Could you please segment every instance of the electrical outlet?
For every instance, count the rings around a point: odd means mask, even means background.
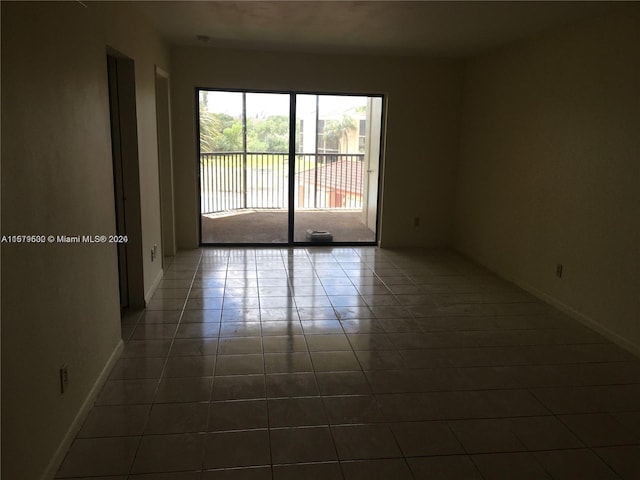
[[[68,369],[68,365],[69,364],[65,363],[60,367],[59,371],[60,393],[64,394],[68,388],[69,380]]]
[[[416,216],[415,218],[414,216],[414,226],[417,227],[420,225],[420,217]]]
[[[563,273],[563,265],[561,264],[557,264],[556,269],[556,276],[559,278],[561,278]]]

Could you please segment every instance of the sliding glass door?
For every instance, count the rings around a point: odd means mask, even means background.
[[[378,196],[381,128],[382,122],[382,96],[365,96],[199,90],[199,159],[201,244],[290,244],[294,243],[333,244],[374,244],[377,239]]]
[[[201,243],[232,243],[288,243],[288,187],[290,122],[289,118],[290,94],[217,91],[200,90],[199,94],[200,120],[200,181]]]
[[[378,170],[380,154],[380,120],[382,113],[382,99],[378,97],[296,94],[296,132],[294,226],[294,241],[318,243],[327,242],[344,242],[348,243],[375,242],[378,198]]]

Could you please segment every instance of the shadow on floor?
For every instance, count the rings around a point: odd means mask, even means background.
[[[201,217],[202,243],[288,243],[288,212],[284,210],[268,211],[249,211],[233,215],[211,218],[204,215]],[[362,223],[362,211],[311,211],[309,212],[296,212],[294,222],[294,241],[299,242],[304,242],[307,229],[329,231],[333,236],[333,242],[375,242],[375,233]]]

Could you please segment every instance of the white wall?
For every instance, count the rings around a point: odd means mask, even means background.
[[[154,288],[162,273],[162,258],[164,254],[162,250],[159,171],[156,114],[155,79],[155,65],[168,70],[169,56],[163,40],[149,25],[139,12],[123,2],[109,2],[103,3],[89,4],[104,25],[106,44],[134,60],[135,64],[137,123],[142,229],[142,251],[145,298],[149,300]],[[157,244],[157,258],[151,261],[151,248]]]
[[[471,60],[466,66],[455,225],[455,246],[463,253],[586,320],[622,343],[640,353],[640,8],[636,4],[623,12],[560,29]],[[565,265],[561,280],[555,276],[557,262]]]
[[[109,44],[133,58],[136,63],[138,125],[144,244],[159,242],[157,157],[155,139],[154,63],[167,61],[160,41],[130,7],[119,5],[102,7],[88,2],[88,9],[76,2],[2,2],[2,234],[107,234],[115,232],[113,185],[105,47]],[[120,342],[120,324],[116,252],[115,245],[16,245],[2,244],[2,479],[36,480],[55,464],[57,448],[65,453],[64,439]],[[65,396],[59,393],[58,368],[68,361],[70,384]],[[160,267],[145,264],[145,283],[148,288]],[[131,31],[129,35],[104,25],[116,23]]]
[[[179,248],[195,248],[198,244],[198,228],[195,87],[317,91],[324,93],[384,93],[387,98],[387,121],[381,230],[382,246],[432,246],[449,244],[451,240],[455,159],[457,155],[457,131],[462,62],[450,60],[431,60],[423,58],[395,58],[262,52],[205,48],[176,47],[171,50],[173,132],[175,185],[176,231]],[[420,227],[413,226],[416,215],[422,218]]]

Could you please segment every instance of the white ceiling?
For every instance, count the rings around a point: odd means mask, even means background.
[[[139,1],[134,3],[171,44],[309,52],[330,52],[401,55],[426,55],[450,57],[465,57],[505,44],[555,26],[602,14],[619,6],[611,2],[581,1],[553,1],[543,2],[509,1],[487,2],[479,1],[196,1]],[[197,40],[198,34],[209,37],[208,42]]]

